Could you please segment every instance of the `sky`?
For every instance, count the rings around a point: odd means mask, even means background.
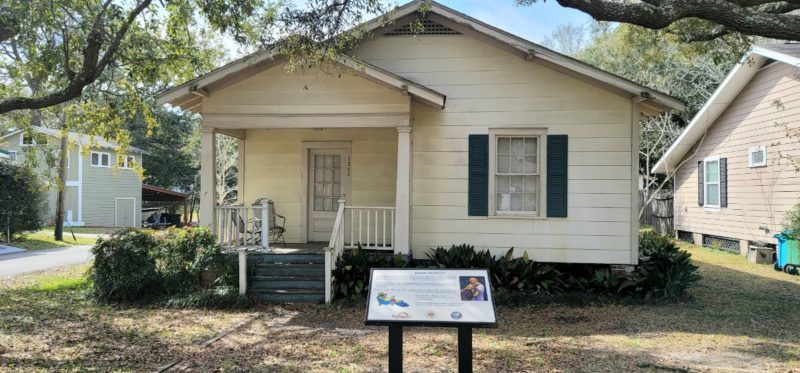
[[[559,25],[569,23],[577,25],[582,25],[590,21],[591,17],[579,11],[559,6],[555,0],[541,1],[529,6],[517,6],[514,0],[436,0],[441,4],[459,11],[494,26],[531,41],[539,43]]]

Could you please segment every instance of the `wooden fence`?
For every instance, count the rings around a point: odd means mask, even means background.
[[[672,191],[658,191],[644,209],[639,222],[642,225],[651,225],[656,233],[667,235],[672,235],[674,230],[673,209],[673,195]],[[645,192],[640,190],[639,193],[639,205],[640,212],[645,202]]]

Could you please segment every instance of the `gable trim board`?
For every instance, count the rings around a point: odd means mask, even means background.
[[[396,21],[419,12],[424,4],[426,16],[439,16],[488,38],[497,43],[516,50],[521,57],[529,61],[540,60],[582,77],[587,78],[628,93],[632,99],[644,106],[648,104],[655,106],[650,112],[668,109],[685,110],[685,105],[681,100],[618,76],[559,53],[487,24],[436,2],[424,0],[415,0],[398,7],[389,14],[377,17],[363,24],[367,34],[382,30],[384,34],[391,32],[396,25],[389,28]],[[202,105],[202,99],[214,93],[215,86],[226,85],[222,81],[228,79],[236,80],[273,66],[281,59],[277,52],[269,51],[262,51],[253,53],[180,85],[169,89],[159,94],[156,101],[159,105],[169,103],[187,110],[193,110]],[[355,61],[351,56],[339,55],[337,63],[362,72],[365,77],[375,79],[388,85],[406,91],[424,102],[444,108],[446,97],[436,91],[361,61]]]
[[[776,46],[770,45],[756,45],[747,53],[725,78],[712,95],[694,117],[675,142],[669,147],[667,151],[651,169],[652,173],[666,173],[671,172],[680,167],[680,163],[691,148],[702,139],[709,128],[739,95],[739,94],[762,68],[769,66],[771,60],[791,65],[800,68],[800,57],[780,52]]]

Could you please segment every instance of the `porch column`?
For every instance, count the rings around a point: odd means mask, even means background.
[[[411,173],[411,155],[412,151],[411,140],[411,127],[397,127],[398,132],[397,153],[396,184],[396,196],[395,200],[396,208],[395,233],[394,248],[395,253],[408,254],[410,247],[410,207]]]
[[[245,139],[238,139],[238,144],[237,148],[238,152],[237,159],[237,199],[238,203],[243,204],[248,204],[244,199],[245,193],[244,181],[245,177]]]
[[[216,128],[200,127],[201,137],[201,155],[199,217],[199,225],[209,227],[213,229],[214,215],[214,210],[216,199],[215,188],[216,166]]]

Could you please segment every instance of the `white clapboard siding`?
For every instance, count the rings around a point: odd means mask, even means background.
[[[800,157],[800,145],[797,141],[786,137],[786,130],[776,125],[780,123],[796,129],[800,126],[800,82],[797,78],[800,69],[785,64],[777,63],[760,71],[742,91],[721,116],[711,125],[698,149],[692,149],[684,166],[679,169],[676,175],[675,200],[675,227],[679,230],[744,240],[762,240],[774,243],[772,235],[782,229],[785,211],[800,201],[800,175],[780,159],[779,154]],[[728,173],[728,207],[713,211],[697,206],[697,162],[708,156],[727,157]],[[768,167],[749,168],[748,149],[762,145],[767,147]],[[770,229],[769,234],[758,228],[763,225]]]
[[[379,37],[362,45],[356,52],[359,58],[447,95],[447,107],[443,110],[412,102],[412,245],[415,255],[422,256],[431,247],[465,243],[502,252],[512,247],[526,250],[536,261],[629,263],[631,259],[632,169],[632,105],[629,97],[623,97],[553,70],[543,65],[525,60],[467,36],[443,37]],[[559,219],[470,217],[467,213],[468,169],[468,135],[487,134],[490,128],[545,128],[548,134],[567,134],[569,138],[569,180],[568,217]]]

